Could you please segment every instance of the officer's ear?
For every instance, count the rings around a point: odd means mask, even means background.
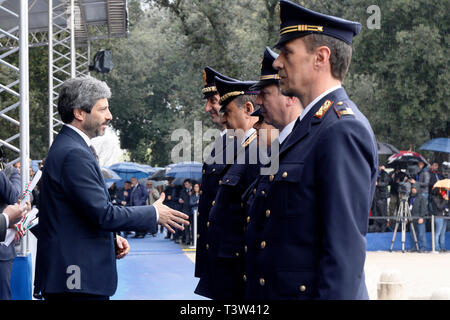
[[[247,101],[244,106],[244,111],[247,115],[251,115],[255,110],[255,109],[253,105],[250,101]]]

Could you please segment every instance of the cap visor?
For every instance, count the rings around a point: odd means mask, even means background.
[[[297,38],[298,38],[314,33],[312,32],[301,32],[303,33],[295,32],[291,32],[293,33],[289,33],[282,35],[278,42],[275,44],[273,48],[276,49],[280,49],[288,42]]]

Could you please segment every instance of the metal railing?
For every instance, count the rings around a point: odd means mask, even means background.
[[[418,216],[412,216],[408,218],[411,220],[419,220],[417,219],[431,220],[431,232],[432,248],[432,252],[436,252],[435,247],[436,246],[435,241],[435,220],[436,216],[435,215],[431,215],[429,216],[420,217]],[[397,219],[398,219],[397,216],[370,216],[368,221],[373,220],[379,220],[394,221],[394,224]],[[437,218],[442,218],[446,220],[450,220],[450,217],[446,216],[440,216]],[[375,232],[368,232],[371,233],[377,233]]]

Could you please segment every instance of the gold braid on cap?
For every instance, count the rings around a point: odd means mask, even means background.
[[[310,31],[323,32],[323,26],[302,25],[301,25],[294,25],[296,26],[292,26],[286,27],[280,30],[280,35],[282,35],[286,33],[293,32]]]
[[[242,95],[246,94],[245,93],[244,91],[232,91],[234,92],[230,92],[220,97],[219,103],[221,104],[223,102],[227,99],[231,97]]]
[[[271,79],[280,80],[280,76],[277,74],[272,74],[274,75],[268,75],[262,76],[261,75],[260,80],[269,80]]]
[[[217,91],[217,90],[216,86],[210,86],[212,87],[207,87],[203,89],[202,90],[202,94],[208,93],[209,92],[213,92]]]

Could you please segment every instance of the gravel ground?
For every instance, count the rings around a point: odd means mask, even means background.
[[[396,270],[401,273],[410,299],[429,299],[434,291],[441,288],[450,288],[450,253],[410,253],[378,251],[376,252],[367,252],[365,267],[366,281],[370,299],[377,300],[377,285],[382,272],[392,270]]]
[[[410,299],[419,300],[425,300],[429,299],[434,291],[441,288],[450,288],[450,253],[410,253],[378,251],[374,252],[367,252],[365,267],[366,283],[371,300],[377,300],[377,286],[380,276],[383,272],[396,270],[401,273]],[[195,259],[195,252],[186,252],[186,254],[194,263]]]

